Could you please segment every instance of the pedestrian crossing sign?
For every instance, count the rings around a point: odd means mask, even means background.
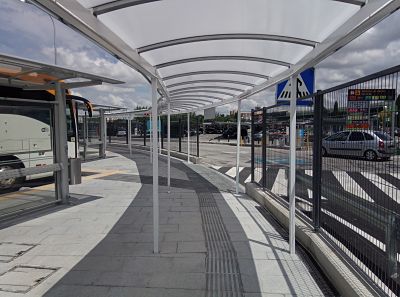
[[[301,98],[313,93],[314,91],[314,82],[315,72],[314,68],[309,68],[298,75],[296,80],[297,82],[297,91],[296,98]],[[291,87],[290,80],[285,80],[287,81],[282,82],[277,85],[276,98],[278,101],[282,99],[291,99]]]

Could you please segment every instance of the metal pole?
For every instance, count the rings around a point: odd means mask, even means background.
[[[84,148],[83,157],[85,161],[87,157],[88,136],[88,124],[87,113],[85,110],[84,117],[84,126],[83,124],[84,130]]]
[[[153,140],[152,142],[153,131],[152,126],[153,128],[152,120],[152,116],[150,116],[149,121],[150,127],[149,131],[150,129],[150,163],[152,163],[153,159],[153,145],[152,147]]]
[[[289,176],[289,239],[289,249],[291,254],[295,254],[295,193],[296,161],[296,109],[297,87],[297,80],[295,76],[291,76],[290,80],[291,86],[290,111],[290,143],[289,166],[290,173]]]
[[[159,114],[158,119],[157,125],[158,133],[158,154],[161,155],[161,117]]]
[[[255,158],[254,137],[255,133],[254,128],[255,130],[254,121],[254,111],[252,108],[251,113],[251,182],[254,183],[254,179],[255,173],[254,175],[255,165]]]
[[[168,178],[167,183],[168,187],[168,191],[170,191],[171,181],[171,175],[170,156],[170,138],[171,134],[170,117],[170,100],[168,97],[168,106],[167,125],[167,162]]]
[[[100,156],[100,158],[105,158],[106,153],[106,147],[107,129],[107,125],[106,120],[103,109],[100,109],[100,135],[101,145],[99,150]]]
[[[313,169],[312,186],[313,196],[312,194],[313,202],[313,220],[314,230],[318,231],[320,227],[321,205],[321,187],[322,179],[321,181],[322,171],[322,121],[323,99],[323,95],[317,94],[314,100],[314,118],[313,131],[314,135],[313,144]]]
[[[237,143],[236,162],[236,194],[239,194],[239,172],[240,154],[240,150],[241,130],[241,100],[238,100],[237,120]]]
[[[144,146],[146,146],[147,129],[147,121],[145,116],[144,118],[143,126],[144,140]]]
[[[128,119],[128,129],[127,133],[128,135],[128,139],[129,153],[131,157],[132,154],[132,137],[131,133],[132,135],[131,123],[131,119]]]
[[[160,122],[161,136],[161,149],[164,149],[164,143],[165,131],[164,122],[163,124],[164,120],[163,122],[161,118]]]
[[[267,108],[263,107],[262,120],[262,187],[265,188],[266,186],[266,170],[267,172],[266,163],[267,154],[266,151],[266,109]]]
[[[159,182],[158,177],[159,174],[158,169],[158,165],[157,144],[157,130],[158,126],[157,121],[157,80],[154,76],[151,80],[152,92],[152,134],[156,137],[153,137],[152,142],[153,152],[152,156],[153,170],[153,231],[154,249],[154,253],[159,253],[159,208],[158,185]]]
[[[182,129],[180,128],[182,128],[182,124],[181,117],[179,117],[178,128],[178,132],[179,136],[178,140],[179,148],[179,152],[181,152],[182,151],[181,142]]]
[[[126,125],[126,144],[129,144],[128,133],[129,127],[128,129],[129,121],[130,120],[127,120]]]
[[[187,113],[187,162],[190,163],[190,113]]]
[[[108,127],[109,129],[109,141],[110,145],[112,141],[111,137],[112,135],[111,136],[112,132],[111,134],[112,129],[110,128],[114,128],[114,125],[110,125],[112,124],[111,119],[108,119],[109,126],[108,124],[107,126],[107,119],[105,119],[106,127],[106,132]],[[106,134],[107,136],[107,131]],[[103,111],[104,113],[104,110]]]
[[[60,82],[55,82],[55,97],[58,104],[56,105],[55,110],[55,162],[62,165],[61,171],[56,172],[56,195],[57,199],[62,201],[63,205],[64,204],[68,203],[69,195],[69,187],[68,164],[68,150],[67,135],[66,112],[66,105],[65,90],[61,86]]]
[[[196,119],[196,137],[197,147],[196,156],[199,157],[200,148],[199,145],[199,116],[197,116]]]

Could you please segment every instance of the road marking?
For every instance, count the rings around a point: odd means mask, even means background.
[[[332,173],[339,182],[344,189],[346,191],[361,198],[371,202],[375,202],[361,187],[357,182],[353,179],[344,171],[332,171]]]
[[[271,191],[275,194],[279,195],[283,195],[286,196],[287,194],[287,181],[285,175],[285,170],[283,169],[279,169],[274,183]]]
[[[228,170],[225,174],[233,178],[237,177],[236,176],[236,167],[232,167],[232,168]],[[241,170],[243,170],[244,167],[239,167],[239,174]]]
[[[398,203],[400,203],[400,189],[399,189],[388,182],[382,178],[375,174],[373,174],[369,172],[362,172],[360,173],[364,176],[372,183],[392,199]]]
[[[245,183],[251,182],[251,173],[244,182]]]
[[[309,199],[313,200],[311,199],[313,199],[313,193],[311,189],[307,189]],[[321,200],[328,200],[326,197],[322,196],[321,195]]]
[[[212,168],[218,171],[222,166],[219,166],[211,165]]]

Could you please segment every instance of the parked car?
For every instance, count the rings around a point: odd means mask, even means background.
[[[127,135],[126,130],[118,130],[116,136],[126,136]]]
[[[395,144],[393,139],[388,134],[383,132],[365,130],[367,131],[342,131],[334,134],[322,140],[322,152],[323,156],[332,155],[344,156],[363,157],[370,161],[380,159],[389,159],[395,152]]]

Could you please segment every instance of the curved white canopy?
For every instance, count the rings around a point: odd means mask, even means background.
[[[37,0],[38,3],[130,65],[148,77],[156,77],[159,83],[159,89],[164,98],[169,97],[175,110],[197,110],[232,102],[258,92],[319,62],[364,32],[391,13],[400,7],[400,0],[253,0],[249,1],[237,0],[61,0],[55,2],[47,0]]]

